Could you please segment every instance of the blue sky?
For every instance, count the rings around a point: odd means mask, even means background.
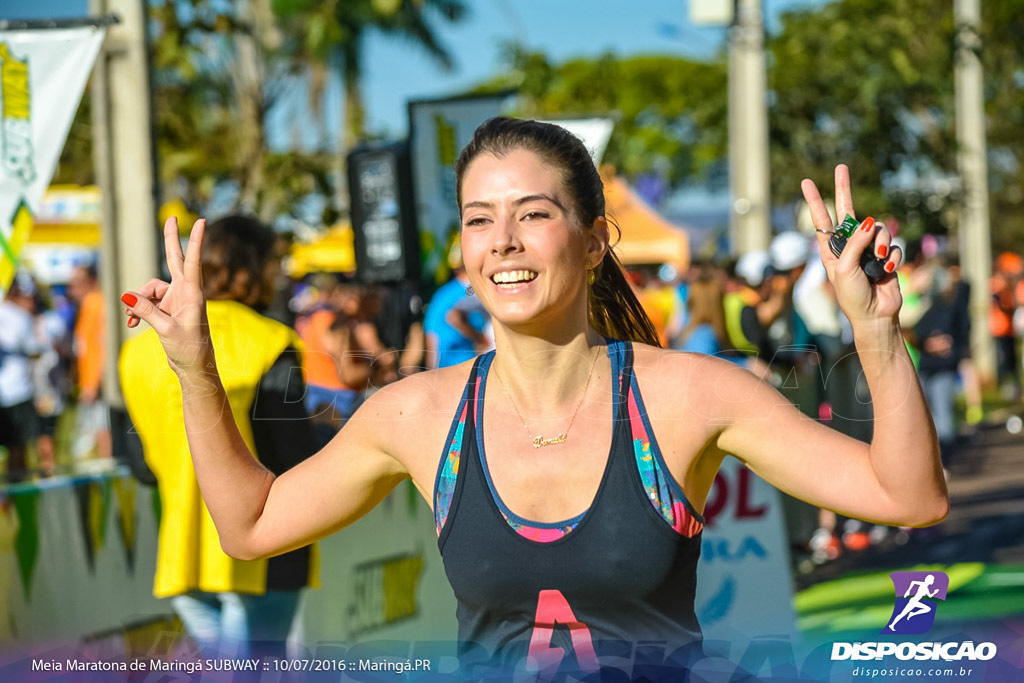
[[[455,55],[455,68],[446,74],[421,51],[397,39],[374,34],[367,45],[366,99],[369,130],[401,138],[407,130],[407,101],[438,98],[457,93],[497,73],[501,67],[501,47],[514,40],[533,50],[544,50],[555,62],[579,56],[596,56],[610,52],[620,56],[636,54],[663,54],[697,57],[713,55],[726,37],[724,28],[694,27],[689,23],[689,0],[467,0],[471,16],[455,26],[436,22],[442,43]],[[0,20],[84,16],[88,14],[88,0],[0,0]],[[298,88],[294,97],[270,116],[271,144],[285,147],[294,136],[285,122],[305,119],[305,98]],[[340,120],[341,90],[336,83],[330,90],[326,116],[331,137],[326,143],[309,139],[310,124],[299,126],[305,133],[304,146],[333,147]],[[780,10],[821,5],[826,0],[763,0],[770,31]]]

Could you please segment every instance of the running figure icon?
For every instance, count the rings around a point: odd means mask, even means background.
[[[908,621],[915,616],[930,613],[935,609],[931,604],[923,602],[924,597],[933,598],[940,592],[939,587],[932,591],[928,590],[935,583],[935,574],[928,574],[922,581],[911,581],[903,597],[910,598],[899,615],[895,617],[888,626],[889,630],[895,632],[895,624],[905,617]],[[909,596],[914,591],[916,586],[916,592],[913,597]]]

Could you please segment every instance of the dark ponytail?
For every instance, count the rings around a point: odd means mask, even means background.
[[[470,143],[463,149],[456,163],[458,205],[461,212],[463,176],[468,165],[482,153],[500,157],[519,149],[531,151],[561,169],[563,185],[573,201],[578,219],[582,225],[590,227],[598,217],[605,217],[605,203],[602,180],[590,154],[579,138],[557,125],[530,120],[496,117],[481,124]],[[602,262],[595,270],[595,282],[589,287],[588,302],[590,325],[600,334],[607,337],[660,346],[657,330],[644,310],[626,278],[619,261],[610,247]]]
[[[622,265],[610,247],[601,264],[595,271],[595,281],[589,288],[588,296],[590,324],[600,335],[611,338],[628,340],[656,346],[661,346],[657,330],[642,306],[626,277]]]

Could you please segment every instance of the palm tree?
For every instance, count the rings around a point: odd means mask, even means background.
[[[340,210],[346,206],[344,187],[344,161],[348,152],[365,137],[365,108],[363,94],[364,50],[367,37],[374,30],[390,35],[408,39],[423,49],[446,71],[454,66],[451,54],[438,40],[432,21],[433,15],[452,23],[466,17],[468,9],[463,0],[273,0],[273,9],[283,20],[287,33],[300,38],[293,48],[294,58],[310,76],[311,109],[319,112],[327,68],[335,68],[343,82],[345,101],[341,143],[336,162],[336,208]]]
[[[234,209],[253,213],[270,222],[293,197],[280,195],[281,178],[272,168],[266,145],[266,112],[287,93],[289,78],[276,54],[281,37],[268,0],[241,0],[233,4],[212,4],[197,0],[192,3],[149,3],[147,20],[151,28],[156,131],[162,185],[169,189],[170,196],[179,195],[192,210],[202,212],[217,190],[233,183],[238,193]]]

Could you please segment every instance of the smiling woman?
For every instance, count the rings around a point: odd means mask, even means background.
[[[376,391],[321,452],[277,477],[252,458],[231,417],[209,337],[198,260],[205,224],[199,220],[183,255],[173,220],[164,227],[171,283],[155,281],[124,297],[129,313],[154,326],[184,394],[184,420],[195,471],[225,551],[241,558],[264,557],[307,544],[359,519],[404,479],[411,479],[434,510],[440,554],[458,604],[460,664],[469,678],[578,675],[617,669],[619,677],[679,680],[703,658],[694,598],[705,499],[726,454],[733,454],[772,484],[816,506],[877,523],[923,526],[943,518],[948,506],[933,427],[898,325],[900,291],[893,275],[871,284],[856,257],[873,243],[894,267],[902,257],[884,229],[866,218],[838,258],[819,240],[821,258],[853,331],[876,413],[873,441],[865,445],[805,418],[775,390],[734,364],[710,357],[661,349],[611,250],[600,177],[581,141],[556,125],[498,117],[483,124],[456,163],[464,261],[472,286],[493,318],[495,350],[464,363],[408,377]],[[832,230],[831,220],[814,183],[801,186],[818,230]],[[847,168],[836,168],[837,213],[855,215]],[[493,370],[498,391],[487,384]]]

